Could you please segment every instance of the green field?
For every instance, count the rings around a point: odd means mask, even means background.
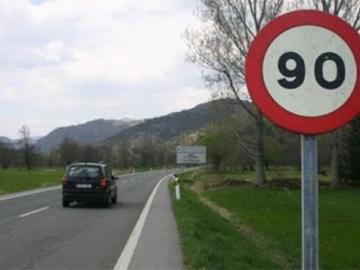
[[[19,168],[12,168],[6,170],[0,169],[0,195],[9,193],[22,191],[37,188],[44,187],[61,184],[62,179],[64,174],[64,169],[37,169],[29,171],[25,169]]]
[[[185,263],[188,270],[197,269],[262,269],[277,268],[276,264],[272,263],[269,259],[264,257],[254,244],[245,237],[238,233],[234,227],[201,203],[193,192],[183,189],[181,194],[182,198],[180,202],[173,202],[174,210],[177,220],[181,236]]]
[[[234,239],[239,236],[258,247],[254,254],[258,253],[263,254],[267,259],[271,254],[280,258],[285,263],[274,268],[278,269],[283,268],[300,268],[301,260],[301,193],[299,189],[279,188],[272,187],[258,188],[251,185],[244,185],[227,187],[223,185],[200,192],[194,187],[199,186],[199,182],[214,182],[217,177],[215,173],[206,173],[192,172],[183,175],[183,193],[192,195],[185,195],[180,203],[175,202],[174,208],[182,236],[184,253],[187,254],[186,261],[190,268],[199,269],[188,257],[194,257],[196,246],[192,244],[193,239],[189,236],[184,237],[184,228],[192,227],[186,223],[195,224],[200,223],[202,227],[208,227],[218,222],[213,216],[206,219],[199,219],[197,214],[190,214],[190,207],[183,213],[177,209],[183,205],[190,203],[188,197],[192,198],[192,204],[199,204],[213,215],[220,216],[208,208],[199,201],[200,196],[222,208],[227,212],[232,214],[229,219],[222,221],[232,228]],[[319,211],[320,226],[319,230],[320,244],[320,265],[322,269],[360,269],[359,247],[360,243],[360,189],[342,189],[320,188]],[[237,250],[247,249],[243,240],[237,240],[233,244]],[[239,269],[244,267],[230,267],[239,263],[235,261],[220,269]],[[205,269],[219,269],[210,263]],[[218,175],[219,182],[224,182],[224,175]],[[187,215],[185,226],[183,221],[183,215]],[[190,186],[198,192],[189,191]],[[220,225],[219,236],[223,233]],[[238,175],[231,179],[242,178]],[[270,264],[265,268],[273,268]],[[218,239],[219,244],[224,240]],[[215,254],[210,257],[217,258]],[[251,260],[257,260],[254,256]],[[205,243],[202,248],[206,249]]]

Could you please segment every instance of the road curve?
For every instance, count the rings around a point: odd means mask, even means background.
[[[169,171],[152,171],[154,172],[139,173],[123,176],[117,181],[119,203],[106,210],[93,205],[75,205],[70,208],[65,209],[61,207],[61,189],[8,200],[0,201],[0,263],[1,269],[107,269],[113,269],[151,192],[159,179],[171,172]]]

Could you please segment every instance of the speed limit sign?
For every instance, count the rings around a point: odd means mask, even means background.
[[[325,133],[341,127],[360,112],[360,41],[359,34],[349,25],[338,17],[322,12],[308,10],[291,12],[274,19],[260,31],[254,40],[247,57],[246,66],[246,81],[251,98],[263,114],[278,125],[293,132],[310,135]]]

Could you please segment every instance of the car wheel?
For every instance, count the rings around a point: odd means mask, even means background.
[[[66,208],[69,207],[69,201],[63,198],[62,201],[62,206]]]
[[[117,202],[117,192],[112,199],[111,203],[112,202],[114,204],[118,203]]]
[[[111,197],[108,193],[107,197],[106,195],[103,201],[103,207],[108,208],[110,207],[111,203],[112,199],[111,201]]]

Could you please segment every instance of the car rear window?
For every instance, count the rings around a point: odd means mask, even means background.
[[[69,168],[68,175],[69,177],[82,178],[90,178],[101,177],[101,171],[99,167],[91,166],[74,166]]]

